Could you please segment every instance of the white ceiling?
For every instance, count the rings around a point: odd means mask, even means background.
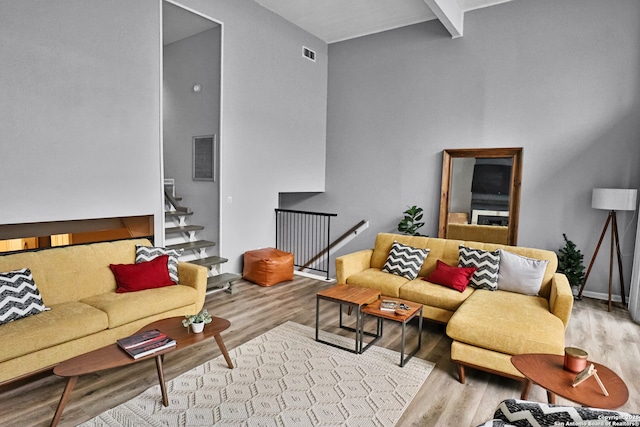
[[[337,42],[439,18],[453,37],[462,36],[462,26],[465,12],[507,2],[512,0],[253,0],[257,3],[277,14],[327,43]],[[163,43],[166,45],[215,27],[217,23],[165,1],[163,5]]]
[[[439,18],[455,38],[462,35],[462,22],[465,12],[506,2],[512,0],[254,0],[254,1],[319,38],[327,43],[332,43]],[[450,30],[450,20],[459,31]]]
[[[169,3],[163,1],[163,45],[167,45],[210,29],[218,25],[217,23]]]

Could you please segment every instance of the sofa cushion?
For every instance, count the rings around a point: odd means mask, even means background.
[[[137,243],[136,248],[136,257],[135,262],[140,263],[149,261],[163,255],[168,255],[167,264],[169,275],[172,281],[179,284],[178,265],[178,258],[182,255],[183,251],[182,249],[178,250],[162,248],[162,247],[145,246]]]
[[[116,287],[115,279],[108,264],[126,264],[135,262],[135,247],[136,243],[145,244],[150,244],[148,239],[135,239],[98,243],[67,246],[0,256],[0,271],[8,271],[28,267],[31,271],[43,300],[49,307],[65,302],[78,301],[91,296],[115,291]],[[72,284],[90,284],[90,286],[75,286]]]
[[[423,264],[429,253],[429,249],[422,249],[403,244],[396,241],[393,244],[381,271],[401,276],[411,280],[415,279],[418,275]]]
[[[476,269],[470,281],[470,286],[478,289],[497,290],[500,255],[498,250],[492,251],[470,248],[460,244],[459,249],[459,256],[458,267],[475,267]]]
[[[197,299],[197,290],[189,286],[176,285],[159,288],[143,290],[137,292],[121,293],[109,292],[84,299],[82,302],[105,312],[108,317],[108,328],[114,328],[141,319],[181,307],[192,306]]]
[[[400,288],[409,281],[404,277],[384,272],[376,268],[370,268],[362,272],[349,276],[347,280],[347,284],[378,290],[382,293],[382,295],[393,297],[400,297],[399,292]]]
[[[23,269],[0,273],[0,325],[20,319],[49,310],[44,304],[30,270],[24,267]]]
[[[403,235],[391,233],[378,233],[370,260],[370,267],[380,269],[383,267],[392,245],[396,241],[417,248],[425,248],[430,250],[429,255],[423,264],[418,276],[427,277],[436,267],[436,261],[439,259],[452,266],[458,262],[459,255],[459,251],[458,247],[461,241],[417,236]]]
[[[0,342],[11,345],[3,345],[0,354],[0,362],[80,338],[105,330],[108,324],[106,314],[95,308],[79,302],[70,302],[51,305],[51,310],[13,322],[0,326]]]
[[[476,290],[459,308],[451,318],[447,326],[446,334],[454,340],[505,354],[541,353],[564,354],[564,326],[561,320],[549,312],[548,301],[544,298],[503,291]]]
[[[149,261],[133,264],[110,264],[110,268],[115,276],[117,285],[116,293],[132,292],[161,287],[170,286],[175,284],[169,276],[167,264],[168,256],[163,255]]]
[[[456,311],[473,293],[475,289],[468,287],[462,292],[437,284],[425,281],[420,278],[408,282],[401,287],[399,293],[399,298],[404,299],[429,306],[451,311]]]
[[[498,279],[498,289],[528,295],[537,295],[540,289],[547,265],[550,261],[529,258],[500,249],[500,261]]]
[[[474,267],[457,267],[449,266],[438,259],[436,270],[430,274],[427,278],[422,278],[422,280],[427,281],[448,287],[456,290],[462,292],[466,289],[472,276],[477,269]]]

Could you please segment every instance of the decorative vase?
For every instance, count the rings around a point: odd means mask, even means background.
[[[198,323],[193,323],[191,324],[191,328],[194,333],[201,333],[203,330],[205,324],[203,323],[205,322],[202,322]]]

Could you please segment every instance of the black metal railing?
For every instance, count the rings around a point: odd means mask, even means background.
[[[294,266],[303,269],[307,269],[326,273],[327,280],[329,280],[330,252],[330,219],[338,215],[336,214],[303,211],[283,209],[276,209],[276,248],[280,250],[294,254]]]

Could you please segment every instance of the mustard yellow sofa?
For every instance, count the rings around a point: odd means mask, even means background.
[[[169,317],[197,313],[203,306],[206,295],[207,272],[205,267],[179,262],[178,267],[179,285],[125,293],[116,293],[116,281],[109,264],[134,264],[136,256],[136,244],[152,246],[148,239],[135,239],[47,249],[0,256],[0,273],[29,268],[44,303],[50,310],[0,325],[0,340],[2,347],[0,354],[0,384],[12,381],[31,374],[49,369],[67,359],[107,345],[133,333],[150,322]]]
[[[376,238],[374,248],[360,251],[336,258],[336,268],[337,282],[380,290],[384,296],[400,298],[423,304],[423,314],[426,319],[447,324],[446,333],[452,339],[451,358],[457,364],[460,381],[465,382],[465,365],[517,379],[523,378],[510,362],[511,355],[526,353],[542,353],[563,354],[565,345],[564,334],[569,321],[573,304],[573,296],[566,276],[557,272],[557,257],[554,252],[545,250],[457,240],[402,235],[390,233],[379,233]],[[538,295],[528,295],[501,290],[492,291],[468,287],[462,292],[422,280],[434,271],[438,260],[452,266],[458,266],[460,244],[471,248],[490,251],[501,249],[525,257],[542,260],[548,260]],[[425,248],[430,250],[417,278],[412,280],[382,271],[388,255],[394,241],[417,248]]]

